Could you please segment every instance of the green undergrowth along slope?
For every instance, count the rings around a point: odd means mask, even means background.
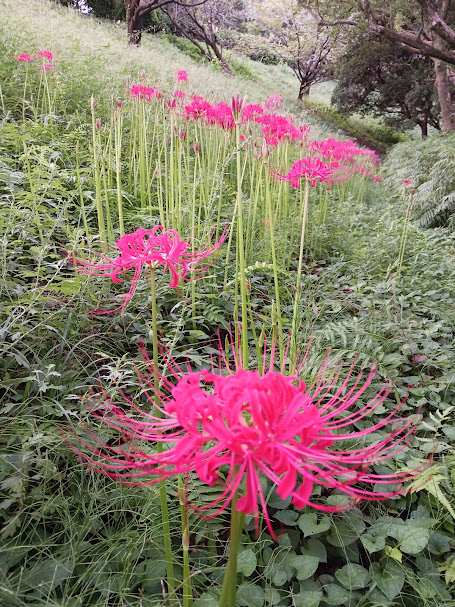
[[[138,353],[139,338],[150,352],[153,345],[150,291],[145,279],[123,314],[93,315],[102,306],[109,310],[121,304],[126,285],[77,274],[65,258],[67,251],[97,248],[97,192],[109,200],[113,234],[118,236],[110,96],[123,99],[125,147],[122,172],[126,228],[150,227],[160,218],[158,177],[170,185],[170,165],[153,175],[142,207],[139,150],[133,148],[134,109],[123,88],[124,81],[135,82],[144,68],[151,84],[172,90],[175,70],[187,67],[191,77],[190,86],[214,99],[228,98],[235,91],[260,101],[276,90],[256,83],[226,80],[208,67],[185,63],[172,47],[165,47],[169,70],[164,77],[155,72],[156,40],[147,41],[142,49],[125,49],[122,29],[86,20],[39,2],[34,17],[11,14],[1,67],[3,102],[0,145],[1,516],[0,603],[6,606],[165,606],[165,576],[157,487],[125,487],[83,468],[62,437],[88,428],[115,446],[118,434],[96,421],[90,411],[106,396],[124,404],[120,390],[147,407],[135,368],[146,369]],[[304,347],[311,336],[312,348],[303,375],[310,382],[316,373],[328,347],[346,370],[376,361],[379,372],[371,386],[371,395],[390,377],[394,386],[392,393],[367,423],[376,423],[399,403],[404,417],[419,411],[423,417],[416,439],[394,459],[375,471],[384,474],[434,455],[434,465],[414,482],[414,492],[378,504],[362,502],[340,515],[299,509],[280,499],[270,484],[263,482],[275,531],[281,540],[276,544],[261,523],[258,539],[250,516],[241,539],[238,605],[441,607],[455,604],[454,237],[444,228],[421,229],[418,223],[409,223],[404,253],[399,257],[410,193],[400,182],[409,177],[396,171],[396,182],[355,182],[355,186],[333,186],[325,221],[320,221],[326,189],[312,190],[299,306],[299,343]],[[178,292],[168,288],[169,278],[162,272],[157,283],[159,337],[178,363],[188,359],[196,370],[205,367],[232,326],[236,305],[235,232],[230,257],[226,253],[227,242],[204,279],[197,282],[196,306],[190,306],[192,284]],[[248,260],[249,345],[251,367],[257,364],[255,339],[269,338],[276,324],[275,276],[266,203],[265,171],[259,178],[247,145],[241,150],[246,159],[244,203],[251,239],[247,242]],[[190,131],[179,149],[184,159],[173,174],[175,192],[181,192],[182,228],[189,232],[194,183],[198,209],[210,234],[217,214],[231,221],[235,202],[235,147],[229,136],[211,175],[190,173],[197,162]],[[225,559],[228,518],[224,515],[206,520],[190,509],[190,553],[196,607],[215,607]],[[279,293],[285,330],[290,331],[299,245],[298,231],[288,234],[300,191],[285,189],[283,182],[270,182],[277,214],[275,235],[279,263]],[[51,48],[57,56],[54,116],[33,115],[33,102],[23,112],[23,74],[11,57],[38,48]],[[178,592],[182,591],[180,509],[174,484],[168,484]],[[210,503],[219,488],[189,479],[188,502]],[[178,146],[169,124],[156,126],[156,138]],[[226,135],[201,133],[201,153]],[[95,144],[92,143],[90,94],[96,94]],[[94,178],[93,145],[102,152],[98,158],[102,186]],[[342,498],[335,491],[313,496],[333,504]],[[270,153],[279,170],[289,167],[278,151]],[[301,149],[287,148],[288,163]],[[38,23],[55,25],[39,35]],[[87,220],[88,235],[82,217],[81,193]]]
[[[421,142],[403,143],[395,147],[390,154],[384,167],[387,177],[387,182],[402,190],[410,188],[413,192],[412,196],[413,216],[422,228],[445,227],[453,233],[455,226],[455,176],[454,138],[452,134],[445,134],[432,136],[427,142]]]

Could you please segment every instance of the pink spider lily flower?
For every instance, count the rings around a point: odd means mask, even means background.
[[[44,63],[46,64],[42,64],[40,68],[40,71],[44,72],[49,70],[52,69],[53,65],[49,63]]]
[[[33,61],[32,57],[28,54],[27,53],[23,53],[16,57],[16,59],[19,63],[20,62],[28,63]]]
[[[186,70],[179,70],[176,76],[177,82],[187,82],[188,80],[188,74]]]
[[[279,94],[272,94],[271,96],[264,101],[264,105],[267,110],[273,110],[278,109],[281,105],[283,100],[281,95]]]
[[[50,61],[52,61],[53,57],[53,55],[51,51],[45,50],[39,50],[39,54],[38,52],[40,58],[45,58],[49,60]]]
[[[377,176],[376,176],[372,179],[377,182],[383,181],[382,180],[382,178]]]
[[[130,87],[129,91],[132,97],[140,100],[145,99],[146,101],[150,101],[154,98],[159,99],[162,97],[162,93],[158,90],[151,87],[146,87],[142,84],[138,84]]]
[[[165,376],[156,369],[146,355],[152,373],[151,377],[138,372],[145,394],[152,405],[159,398],[159,413],[145,413],[124,394],[125,401],[120,407],[103,394],[89,409],[99,420],[127,437],[130,450],[108,444],[91,432],[92,444],[81,438],[75,437],[87,449],[72,448],[89,467],[122,483],[134,486],[151,485],[174,475],[194,473],[207,485],[221,484],[220,493],[210,504],[195,509],[201,510],[217,507],[214,517],[228,506],[237,492],[242,494],[236,505],[238,511],[255,514],[262,508],[269,531],[274,535],[260,480],[261,474],[273,482],[281,499],[291,498],[297,508],[311,507],[328,512],[345,511],[362,500],[379,501],[404,493],[403,483],[414,479],[426,464],[416,469],[387,474],[376,473],[370,469],[399,454],[413,441],[420,415],[399,417],[400,403],[380,421],[365,428],[365,422],[386,399],[392,389],[387,381],[373,397],[365,397],[376,372],[375,367],[353,376],[355,361],[342,380],[342,363],[331,364],[327,355],[313,383],[307,385],[300,377],[308,351],[290,374],[274,369],[274,346],[268,363],[264,348],[263,375],[255,370],[244,370],[239,349],[233,346],[231,339],[234,360],[231,368],[223,352],[210,370],[193,372],[188,364],[185,371],[168,355]],[[343,492],[349,498],[345,504],[332,506],[311,499],[314,485]],[[163,443],[163,453],[157,453],[149,446]],[[155,388],[153,378],[159,379],[160,388]]]
[[[292,187],[296,188],[300,188],[300,181],[302,178],[308,182],[311,187],[315,187],[317,182],[321,183],[325,183],[330,187],[332,183],[340,181],[345,181],[352,176],[353,171],[341,166],[338,162],[325,163],[318,157],[313,158],[308,157],[295,162],[289,171],[286,175],[282,175],[273,171],[273,172],[280,180],[289,181]]]
[[[185,92],[181,90],[177,90],[172,94],[177,98],[184,98],[185,96]]]
[[[141,228],[133,233],[122,236],[115,245],[116,249],[110,249],[115,252],[120,251],[117,256],[110,257],[100,253],[95,253],[100,260],[96,262],[81,260],[69,254],[69,259],[82,274],[101,277],[110,277],[113,282],[122,284],[124,277],[130,280],[130,287],[121,306],[108,312],[102,311],[97,313],[114,312],[121,309],[123,313],[127,304],[134,295],[143,266],[157,267],[161,266],[170,271],[171,277],[170,287],[174,288],[178,287],[179,279],[192,280],[196,278],[186,278],[187,274],[192,273],[199,277],[211,264],[201,268],[195,266],[218,250],[226,238],[227,230],[223,232],[219,240],[210,247],[210,242],[192,253],[190,243],[183,241],[175,230],[164,230],[163,226],[158,225],[149,230]],[[134,273],[131,278],[127,274],[131,269]]]

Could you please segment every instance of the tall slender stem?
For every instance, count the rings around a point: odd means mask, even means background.
[[[300,244],[299,259],[297,272],[296,289],[294,304],[293,316],[291,334],[291,351],[290,356],[291,360],[290,364],[292,369],[295,362],[297,354],[297,329],[298,313],[301,294],[301,289],[302,271],[305,234],[308,212],[309,188],[309,181],[306,179],[303,206],[301,235]]]
[[[185,491],[181,477],[182,476],[178,476],[178,487],[181,510],[182,541],[183,557],[183,607],[191,607],[193,603],[192,583],[191,580],[189,558],[189,531],[187,509],[187,505],[185,495]]]
[[[236,505],[238,500],[238,493],[236,493],[231,502],[231,521],[229,547],[229,555],[226,567],[221,594],[218,607],[236,607],[237,579],[237,561],[241,535],[243,529],[245,516],[244,513],[237,511]]]
[[[172,607],[177,603],[175,591],[172,545],[170,531],[169,515],[167,502],[166,485],[165,480],[161,480],[159,484],[160,504],[162,517],[163,535],[165,554],[169,606]],[[153,364],[155,369],[154,380],[156,405],[159,406],[159,400],[157,394],[159,387],[159,383],[157,374],[158,366],[158,345],[157,322],[156,283],[156,268],[150,265],[151,281],[152,317],[153,345]],[[157,452],[162,454],[163,448],[161,441],[157,441]],[[160,415],[159,410],[156,410],[156,416]]]
[[[242,362],[245,369],[248,367],[248,315],[247,304],[246,281],[246,271],[243,226],[243,208],[242,185],[242,174],[240,150],[240,122],[236,119],[236,146],[237,150],[236,155],[237,191],[237,212],[238,216],[237,227],[237,244],[239,255],[240,285],[241,303],[241,320],[242,324],[241,339]]]

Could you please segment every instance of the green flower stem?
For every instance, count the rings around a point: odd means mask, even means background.
[[[294,304],[291,334],[290,368],[293,368],[297,354],[297,328],[299,304],[301,295],[301,287],[302,271],[305,234],[308,212],[309,190],[309,181],[306,180],[303,204],[301,236],[300,243],[299,259],[297,272],[296,289]]]
[[[166,483],[163,479],[159,484],[160,504],[162,517],[163,535],[165,554],[168,595],[169,606],[173,607],[177,602],[175,590],[172,546],[170,532],[169,514],[168,510],[166,488]],[[153,364],[156,371],[158,368],[158,345],[157,322],[156,287],[156,270],[152,265],[150,266],[151,280],[152,318],[153,346]],[[154,384],[157,391],[159,387],[159,380],[155,372],[154,377]],[[157,446],[158,453],[162,453],[163,449],[162,443],[158,441]],[[158,407],[160,401],[156,393],[155,398]],[[157,409],[156,416],[161,415]]]
[[[266,185],[266,195],[267,217],[269,224],[270,241],[273,267],[276,306],[276,310],[278,329],[278,341],[280,356],[280,362],[282,362],[284,357],[284,353],[283,332],[281,314],[280,298],[277,261],[276,257],[275,242],[275,221],[273,217],[270,190],[269,175],[266,173],[265,181]]]
[[[189,531],[187,511],[185,496],[185,491],[181,477],[178,475],[178,488],[181,511],[182,538],[183,560],[183,607],[191,607],[193,603],[193,597],[189,558]]]
[[[26,62],[25,69],[25,77],[24,86],[23,101],[22,116],[22,120],[25,121],[25,110],[26,92],[28,76],[28,65]]]
[[[122,135],[123,118],[122,111],[120,109],[116,110],[115,109],[114,120],[115,160],[116,174],[117,198],[120,236],[124,236],[124,226],[123,209],[122,194],[121,171],[121,157]]]
[[[95,115],[95,103],[93,95],[91,101],[92,127],[92,135],[93,151],[94,163],[95,193],[96,206],[98,223],[98,228],[102,241],[106,243],[106,231],[102,204],[101,189],[101,177],[99,163],[99,146],[96,135],[97,131]]]
[[[242,186],[242,181],[243,173],[241,165],[240,144],[240,123],[236,120],[236,163],[237,185],[237,215],[238,219],[237,226],[237,244],[239,255],[240,286],[241,304],[241,320],[242,324],[241,341],[241,347],[243,363],[243,368],[248,369],[248,313],[247,308],[245,251],[244,244],[243,221],[243,209]]]
[[[80,174],[79,155],[79,151],[78,144],[76,144],[76,178],[78,186],[79,192],[80,206],[82,219],[87,240],[89,240],[89,235],[90,237],[89,231],[84,202],[81,179]]]
[[[237,579],[237,561],[241,535],[243,529],[245,514],[237,511],[236,506],[238,499],[238,493],[236,493],[232,500],[231,507],[231,521],[229,547],[229,555],[224,577],[222,589],[218,607],[236,607]]]

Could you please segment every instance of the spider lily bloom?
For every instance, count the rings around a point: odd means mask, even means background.
[[[155,268],[161,265],[165,270],[169,270],[172,278],[169,286],[174,288],[178,287],[179,279],[193,280],[186,278],[188,273],[199,275],[205,271],[211,264],[199,269],[195,266],[218,250],[226,238],[227,230],[223,232],[220,239],[213,245],[208,244],[192,252],[190,243],[183,241],[175,230],[164,230],[162,225],[158,225],[149,230],[141,228],[133,233],[122,236],[115,245],[120,254],[115,257],[111,257],[97,252],[100,262],[85,261],[70,255],[69,259],[81,273],[92,276],[109,277],[116,283],[123,283],[124,277],[131,281],[129,291],[125,296],[122,305],[112,311],[122,310],[122,315],[127,304],[133,296],[143,267],[148,266]],[[127,274],[131,269],[135,272],[131,278]]]
[[[33,61],[32,57],[28,54],[26,53],[22,53],[15,59],[20,62],[28,63]]]
[[[188,80],[188,74],[186,70],[179,70],[176,76],[177,82],[187,82]]]
[[[327,183],[330,189],[331,183],[335,182],[348,180],[352,175],[353,171],[342,166],[337,162],[325,163],[318,157],[313,158],[308,157],[295,162],[289,171],[285,176],[273,171],[273,174],[283,181],[289,181],[292,187],[296,188],[300,188],[300,181],[302,178],[308,182],[313,189],[317,182],[322,183]]]
[[[132,97],[139,99],[144,99],[147,101],[151,101],[152,98],[160,99],[162,96],[162,92],[152,87],[146,87],[142,84],[138,84],[130,87],[129,91]]]
[[[49,70],[53,68],[53,65],[49,63],[44,63],[46,64],[42,64],[40,68],[40,71],[44,72]]]
[[[123,434],[133,446],[128,452],[121,446],[109,445],[90,431],[93,444],[76,437],[89,452],[72,447],[85,463],[95,470],[125,484],[135,486],[148,485],[178,474],[196,473],[200,480],[209,485],[221,484],[220,493],[211,503],[196,510],[218,507],[210,518],[222,512],[237,495],[241,495],[235,507],[240,512],[257,514],[261,508],[269,529],[273,533],[260,478],[264,476],[273,482],[281,499],[291,498],[297,508],[308,506],[327,512],[345,511],[362,500],[381,501],[406,492],[402,484],[415,478],[422,468],[388,474],[372,472],[371,468],[402,452],[412,442],[420,415],[399,417],[400,404],[382,419],[365,428],[365,423],[389,395],[391,387],[387,382],[373,397],[365,397],[376,373],[375,368],[353,376],[354,362],[342,380],[342,362],[331,365],[327,356],[313,382],[308,386],[300,377],[307,354],[295,365],[290,374],[274,370],[274,346],[268,363],[264,348],[263,373],[243,369],[240,350],[232,345],[234,363],[231,369],[223,352],[210,370],[192,372],[189,364],[182,370],[169,355],[166,362],[167,370],[163,375],[150,362],[151,378],[139,373],[140,381],[149,400],[154,403],[159,399],[158,414],[146,413],[123,394],[126,402],[119,406],[103,395],[90,410],[100,421]],[[331,505],[310,499],[315,485],[340,491],[350,498],[344,505]],[[155,451],[156,442],[164,445],[161,454]]]
[[[347,141],[341,142],[332,138],[329,138],[321,141],[314,141],[310,143],[309,148],[310,150],[315,151],[323,156],[332,160],[339,160],[351,162],[355,162],[355,158],[361,156],[365,156],[369,158],[374,167],[380,165],[380,160],[375,151],[367,148],[360,148],[352,141]]]
[[[52,61],[53,57],[53,55],[51,51],[45,50],[39,50],[39,57],[43,59],[45,58],[49,60],[50,61]]]

